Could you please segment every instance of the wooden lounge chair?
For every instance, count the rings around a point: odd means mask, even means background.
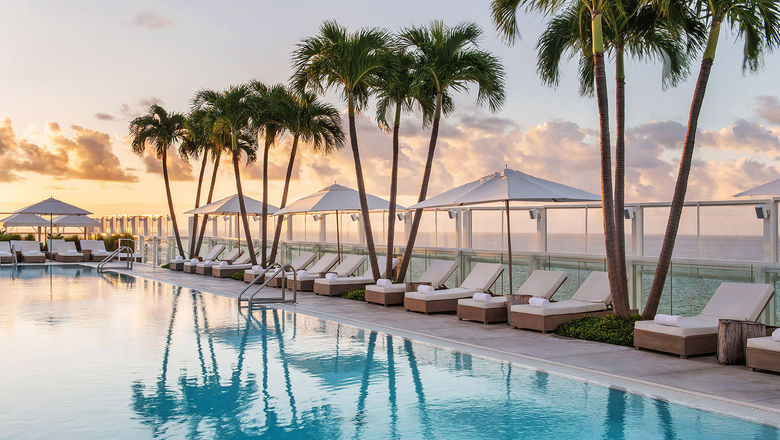
[[[766,337],[753,338],[747,339],[746,352],[746,363],[747,367],[753,370],[762,370],[780,373],[780,341],[774,340],[771,335]]]
[[[307,252],[301,252],[296,259],[291,262],[290,264],[296,271],[305,269],[315,258],[315,254],[312,252],[305,251]],[[274,287],[281,287],[281,280],[288,275],[292,275],[292,272],[287,272],[281,273],[281,272],[271,279],[271,273],[266,274],[264,281],[268,281],[267,286]],[[244,282],[252,282],[257,275],[264,272],[260,266],[258,266],[245,271],[244,272]]]
[[[376,279],[370,266],[369,269],[360,276],[350,277],[338,277],[334,279],[322,278],[315,280],[313,289],[315,294],[327,296],[336,296],[351,289],[360,289],[364,288],[368,285],[374,283]],[[377,262],[381,272],[379,277],[386,277],[386,268],[387,256],[378,256]],[[392,268],[398,264],[399,260],[394,258],[392,261]]]
[[[508,316],[505,296],[492,296],[489,301],[481,301],[470,298],[459,299],[457,307],[457,317],[462,320],[481,322],[485,324],[507,322]],[[567,278],[566,273],[562,271],[535,270],[514,294],[523,297],[521,303],[527,303],[531,297],[550,299]]]
[[[84,260],[83,254],[77,250],[74,242],[64,242],[56,244],[56,253],[54,253],[54,257],[57,262],[83,262]]]
[[[678,327],[658,324],[654,321],[639,321],[634,324],[634,345],[637,350],[641,348],[679,355],[682,359],[692,355],[713,353],[717,352],[718,323],[719,319],[733,319],[747,321],[756,321],[774,292],[773,286],[768,284],[736,283],[727,282],[720,285],[699,315],[683,318],[683,327]]]
[[[65,239],[48,239],[45,253],[47,258],[51,260],[55,260],[58,249],[58,245],[59,246],[65,243]]]
[[[490,287],[494,284],[503,271],[503,265],[496,263],[478,263],[473,268],[471,272],[461,284],[460,287],[440,290],[430,294],[415,292],[405,292],[404,307],[407,311],[413,311],[428,314],[433,313],[456,312],[459,299],[471,297],[475,293],[482,293],[489,292]]]
[[[535,330],[544,333],[556,330],[558,326],[566,322],[588,316],[605,316],[614,312],[610,309],[611,297],[607,273],[593,271],[578,289],[570,300],[551,303],[544,307],[536,307],[526,304],[511,305],[508,318],[510,326],[521,329]]]
[[[222,257],[211,261],[207,260],[201,261],[194,259],[186,261],[183,266],[182,271],[188,273],[206,275],[211,275],[211,266],[217,264],[221,261],[225,261],[230,264],[242,255],[242,251],[238,248],[234,248]]]
[[[0,241],[0,264],[5,263],[13,263],[13,255],[11,252],[10,241]]]
[[[107,251],[103,240],[81,240],[80,245],[82,250],[89,250],[91,255],[90,256],[91,261],[96,262],[101,262],[112,253]]]
[[[365,261],[366,257],[362,255],[347,255],[337,266],[329,271],[331,273],[335,273],[340,277],[346,277],[354,274],[361,264]],[[315,272],[312,270],[307,273],[299,274],[296,278],[296,290],[301,291],[313,291],[315,279],[316,280],[325,276],[325,272]],[[288,282],[293,281],[293,275],[288,275]]]
[[[246,252],[232,263],[228,264],[224,262],[211,266],[211,276],[219,278],[228,278],[239,272],[252,268],[250,253]],[[254,257],[258,258],[257,253]],[[197,269],[200,270],[200,264]]]
[[[320,259],[307,269],[298,270],[295,277],[291,274],[286,274],[288,286],[292,287],[293,278],[300,279],[301,277],[315,279],[325,274],[338,263],[338,255],[334,253],[325,253]],[[281,285],[277,282],[276,286],[278,287]]]
[[[217,259],[222,253],[226,249],[225,245],[221,244],[218,244],[213,247],[205,257],[194,257],[200,261],[213,261]],[[180,259],[174,259],[169,262],[169,269],[177,271],[183,271],[184,263],[188,260],[185,260],[179,256],[177,257]],[[189,260],[191,263],[192,259]]]
[[[22,261],[28,263],[45,263],[46,258],[44,253],[41,250],[40,245],[37,241],[21,240],[11,240],[11,246],[17,254],[17,261]]]
[[[406,291],[406,283],[395,283],[388,287],[375,285],[370,285],[366,286],[365,300],[369,303],[380,304],[384,306],[395,305],[403,305],[404,301],[404,295]],[[417,282],[423,284],[429,283],[434,289],[446,288],[444,284],[458,266],[457,261],[449,260],[432,260],[425,272],[420,276]]]

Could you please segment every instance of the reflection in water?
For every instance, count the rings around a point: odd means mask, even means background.
[[[606,417],[605,422],[605,433],[604,438],[610,440],[621,440],[625,438],[625,433],[624,429],[626,405],[626,393],[609,387],[608,393]]]
[[[665,440],[672,440],[677,438],[675,434],[668,402],[663,401],[659,400],[654,401],[660,424],[661,432]]]

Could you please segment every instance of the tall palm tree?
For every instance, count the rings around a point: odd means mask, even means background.
[[[625,75],[624,62],[627,55],[639,60],[660,59],[664,64],[662,83],[664,88],[675,85],[688,74],[688,54],[697,49],[703,37],[703,32],[693,14],[682,1],[676,1],[676,12],[684,19],[681,27],[666,20],[659,8],[639,0],[623,0],[606,16],[604,40],[607,51],[613,54],[615,61],[616,101],[616,129],[614,204],[614,213],[616,236],[616,259],[619,272],[618,283],[612,291],[616,311],[621,317],[628,318],[628,291],[625,252],[624,221],[625,128]],[[537,71],[544,83],[556,87],[560,77],[559,69],[563,58],[579,55],[581,95],[592,95],[594,91],[594,74],[593,57],[589,54],[592,41],[587,8],[580,2],[575,2],[551,20],[537,42],[538,58]],[[688,45],[681,41],[680,35],[687,37]]]
[[[314,93],[306,92],[296,93],[292,90],[287,90],[283,100],[277,101],[279,112],[280,120],[284,121],[287,131],[293,136],[286,173],[280,208],[285,208],[299,141],[308,144],[315,153],[327,155],[343,147],[345,140],[340,114],[334,106],[319,101]],[[282,223],[278,221],[275,228],[270,260],[275,261],[279,243]]]
[[[168,205],[178,250],[181,256],[185,256],[178,227],[172,200],[167,164],[167,154],[169,148],[183,139],[186,132],[186,117],[179,113],[170,113],[157,104],[152,104],[145,115],[139,116],[131,121],[129,127],[132,151],[138,155],[143,156],[147,143],[153,144],[157,158],[161,160],[164,181]]]
[[[759,67],[764,52],[773,50],[780,42],[780,4],[775,0],[694,0],[693,7],[698,11],[702,21],[708,30],[707,42],[702,57],[699,74],[693,96],[679,170],[663,242],[653,282],[643,313],[643,318],[652,319],[656,314],[670,265],[686,194],[695,143],[695,135],[709,77],[716,53],[721,26],[726,25],[736,32],[737,37],[744,39],[743,58],[743,70],[756,71]],[[658,2],[669,14],[668,0]]]
[[[210,90],[202,90],[196,93],[193,103],[193,110],[206,110],[211,125],[215,131],[225,130],[230,136],[230,146],[229,150],[231,154],[242,222],[252,265],[257,265],[257,260],[251,236],[240,176],[240,162],[243,150],[240,141],[243,135],[250,131],[252,123],[252,116],[255,115],[260,104],[257,97],[249,86],[245,84],[232,86],[223,92],[217,92]],[[253,149],[257,145],[253,142],[248,146]],[[247,161],[252,159],[248,156]]]
[[[450,27],[438,21],[434,21],[427,27],[414,27],[403,30],[400,36],[402,43],[410,49],[417,66],[416,74],[420,91],[431,90],[434,95],[430,141],[419,195],[418,202],[425,200],[427,193],[442,112],[449,109],[445,107],[445,101],[450,91],[462,91],[473,85],[477,86],[477,104],[486,103],[491,111],[499,110],[504,101],[504,70],[498,58],[479,48],[478,41],[483,31],[474,23],[465,23]],[[403,280],[409,266],[423,210],[416,209],[397,280]]]
[[[211,203],[213,199],[213,195],[218,171],[221,158],[222,151],[229,148],[229,134],[216,132],[215,133],[213,124],[209,124],[206,117],[201,122],[209,132],[211,148],[210,151],[212,157],[213,165],[208,194],[206,201],[207,205]],[[198,229],[197,243],[193,255],[199,255],[205,233],[209,215],[204,213],[201,225]]]
[[[293,55],[295,71],[292,78],[293,85],[300,92],[308,88],[315,93],[321,93],[330,88],[339,88],[347,105],[351,150],[352,150],[368,255],[372,271],[375,277],[380,275],[369,214],[354,115],[363,109],[367,104],[370,93],[378,75],[382,72],[382,53],[388,48],[390,37],[386,31],[372,28],[363,28],[351,33],[333,21],[327,21],[322,24],[318,35],[304,39],[298,45]]]

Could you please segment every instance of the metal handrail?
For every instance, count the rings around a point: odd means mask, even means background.
[[[125,246],[120,246],[100,262],[97,267],[98,273],[102,272],[105,265],[114,260],[114,258],[123,252],[127,253],[130,257],[132,257],[133,250],[129,247]],[[129,258],[126,261],[126,268],[133,270],[133,263],[132,258]]]
[[[280,268],[282,267],[280,263],[273,263],[272,265],[262,270],[239,294],[237,298],[240,306],[244,294],[251,288],[256,285],[258,281],[263,279],[265,274],[270,270],[276,267]],[[266,286],[270,279],[262,284],[259,289],[261,289]]]
[[[274,277],[281,272],[281,273],[285,274],[288,270],[293,273],[293,303],[297,303],[297,291],[296,287],[297,273],[291,265],[287,264],[277,269],[273,276],[263,284],[267,284]],[[287,302],[286,297],[287,281],[287,277],[283,275],[282,280],[282,290],[281,295],[280,302]],[[253,301],[255,296],[262,290],[262,286],[254,292],[248,299],[250,306]],[[268,302],[267,298],[265,301]]]
[[[260,302],[260,299],[255,300],[255,296],[263,290],[277,275],[282,274],[282,293],[281,297],[278,301],[274,299],[264,299],[263,302],[289,302],[286,298],[287,282],[287,277],[283,275],[289,271],[293,273],[293,280],[294,284],[297,279],[297,274],[291,265],[283,265],[275,263],[260,272],[238,295],[238,305],[240,309],[242,301],[247,302],[247,307],[251,307],[253,302]],[[265,278],[265,275],[272,271],[272,275],[258,286],[257,285],[259,281]],[[297,290],[294,285],[293,289],[293,302],[297,302]],[[254,291],[245,299],[244,294],[254,287]]]

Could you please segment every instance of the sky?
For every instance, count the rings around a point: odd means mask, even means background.
[[[576,63],[566,62],[559,87],[547,87],[536,76],[535,43],[543,29],[545,17],[523,14],[520,19],[521,39],[509,47],[491,26],[488,0],[366,2],[362,1],[123,1],[117,2],[42,0],[4,3],[0,23],[0,212],[9,212],[52,195],[98,214],[160,214],[168,211],[159,163],[153,156],[136,157],[129,149],[128,122],[156,102],[170,111],[188,112],[194,92],[202,88],[218,89],[255,79],[271,84],[287,82],[291,73],[291,53],[301,39],[315,34],[323,21],[330,18],[351,29],[371,25],[394,31],[438,19],[450,24],[473,20],[485,30],[480,45],[500,58],[506,70],[506,103],[496,114],[476,105],[474,90],[455,96],[456,111],[442,122],[429,194],[434,194],[506,167],[599,193],[598,121],[594,98],[578,96]],[[723,31],[700,121],[688,198],[702,200],[725,199],[742,190],[776,178],[780,161],[780,86],[775,79],[780,69],[779,55],[767,54],[758,73],[742,73],[741,47],[732,34]],[[672,90],[661,90],[661,65],[629,61],[627,68],[627,201],[669,201],[673,190],[698,62],[694,60],[691,77]],[[355,188],[354,167],[348,148],[324,158],[303,147],[296,163],[290,201],[335,182]],[[357,118],[358,133],[368,192],[387,198],[389,188],[391,137],[378,129],[370,109]],[[416,200],[430,132],[421,126],[418,114],[408,114],[402,121],[399,202],[408,205]],[[199,164],[170,160],[174,203],[178,213],[193,207]],[[270,203],[279,204],[290,141],[283,137],[270,154]],[[250,197],[261,198],[261,174],[256,166],[242,169],[243,188]],[[235,194],[235,181],[228,163],[221,164],[215,198]],[[322,97],[343,111],[346,107],[335,92]],[[606,61],[611,94],[614,63]]]

